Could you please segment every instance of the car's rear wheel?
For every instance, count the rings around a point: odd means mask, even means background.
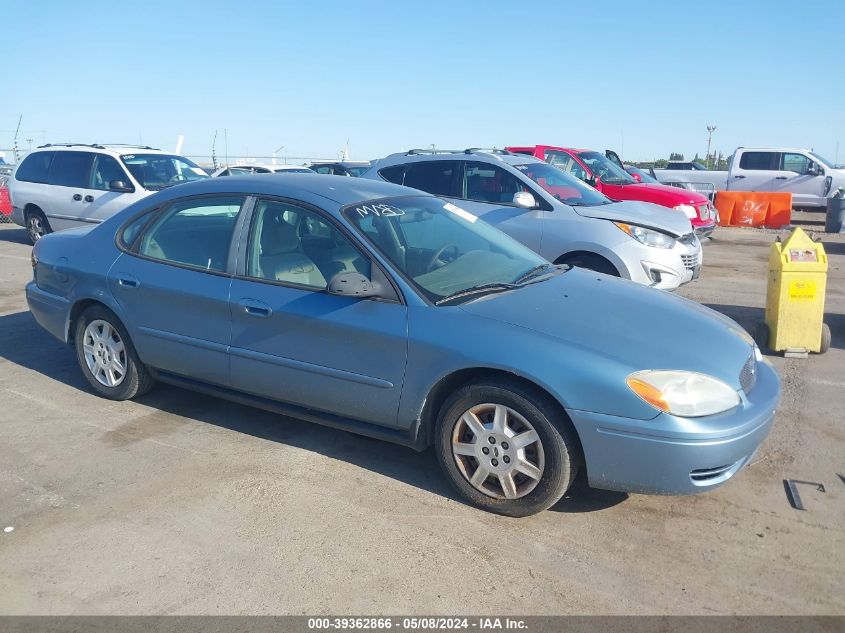
[[[527,516],[547,509],[563,496],[575,478],[578,451],[576,438],[567,420],[562,419],[558,408],[515,381],[503,381],[466,385],[448,398],[441,409],[436,428],[435,447],[440,464],[455,489],[472,504],[485,510],[515,517]]]
[[[577,267],[588,269],[597,272],[618,277],[620,276],[619,272],[613,264],[605,258],[598,255],[587,253],[583,253],[569,257],[565,257],[558,261],[559,264],[566,264]]]
[[[75,344],[78,362],[88,382],[100,395],[113,400],[126,400],[147,392],[154,385],[154,379],[138,357],[124,327],[118,318],[109,310],[102,306],[91,306],[77,320],[75,334]]]
[[[42,237],[52,231],[46,217],[40,209],[34,209],[26,212],[26,227],[28,237],[33,245]]]

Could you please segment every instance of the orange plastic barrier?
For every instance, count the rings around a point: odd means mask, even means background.
[[[779,228],[791,224],[792,194],[788,192],[767,193],[761,192],[719,191],[716,195],[715,204],[720,216],[719,222],[720,226],[765,226],[771,228]]]

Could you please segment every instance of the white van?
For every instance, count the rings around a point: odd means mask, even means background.
[[[47,233],[101,222],[133,203],[163,188],[184,182],[208,178],[206,172],[188,159],[146,146],[116,145],[51,144],[42,146],[29,153],[18,166],[9,182],[9,190],[12,203],[12,221],[27,228],[29,239],[34,243]]]

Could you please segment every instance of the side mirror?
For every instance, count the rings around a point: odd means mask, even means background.
[[[523,191],[514,193],[513,202],[514,206],[524,209],[533,209],[537,207],[537,201],[531,193]]]
[[[823,169],[817,164],[811,163],[808,168],[806,174],[812,176],[819,176],[824,175]]]
[[[125,193],[134,192],[134,187],[121,180],[113,180],[109,182],[109,190],[112,191]]]
[[[638,183],[641,183],[642,181],[642,177],[639,175],[641,174],[633,173],[629,175],[631,176],[631,178]]]
[[[380,285],[373,282],[361,273],[355,272],[340,272],[333,276],[329,282],[327,290],[329,294],[341,296],[364,298],[378,297],[382,296]]]
[[[600,177],[592,175],[587,175],[585,181],[589,185],[594,188],[597,188],[600,182]]]

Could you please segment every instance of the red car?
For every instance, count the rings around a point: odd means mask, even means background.
[[[522,146],[507,147],[507,151],[530,155],[545,161],[586,182],[614,200],[628,200],[648,202],[668,207],[684,213],[690,218],[692,226],[700,237],[707,237],[712,233],[716,225],[716,210],[706,196],[692,191],[666,185],[640,182],[625,171],[615,153],[609,152],[619,165],[602,153],[591,150],[566,148],[554,146],[537,145],[528,147]]]

